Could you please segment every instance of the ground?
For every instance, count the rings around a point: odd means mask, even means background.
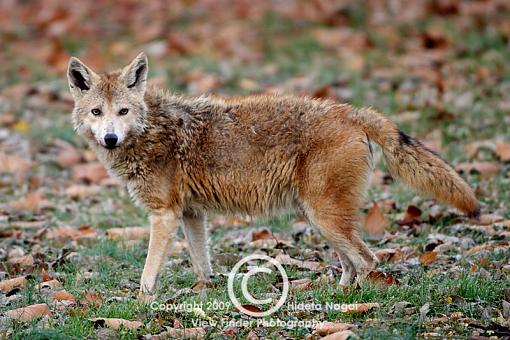
[[[509,5],[503,1],[368,1],[363,5],[331,1],[236,3],[198,1],[191,7],[188,2],[131,2],[69,5],[62,1],[1,3],[0,11],[13,14],[0,20],[0,158],[0,335],[10,338],[135,338],[143,336],[234,338],[319,338],[333,332],[348,329],[359,338],[510,338],[510,133],[510,45]],[[68,56],[76,55],[93,68],[106,69],[123,66],[142,49],[149,55],[151,81],[175,91],[194,95],[209,92],[224,96],[274,91],[330,98],[360,106],[372,106],[392,117],[406,133],[417,137],[451,163],[475,189],[482,206],[482,220],[470,220],[454,210],[417,195],[389,176],[380,157],[361,215],[364,238],[382,261],[377,272],[359,286],[339,287],[341,268],[337,257],[318,232],[292,211],[272,219],[211,215],[211,250],[216,274],[210,283],[196,281],[181,233],[160,278],[155,306],[137,302],[138,284],[147,250],[147,215],[132,203],[124,187],[109,177],[82,140],[73,133],[70,117],[72,105],[65,78]],[[227,277],[237,260],[255,253],[276,257],[283,265],[291,282],[287,304],[265,320],[334,322],[326,327],[260,325],[234,308],[227,294]],[[283,281],[276,272],[249,280],[248,287],[255,297],[279,299]],[[135,322],[123,326],[98,318],[118,318]],[[23,314],[11,310],[37,304],[33,313]],[[191,305],[185,310],[162,310],[159,306]],[[327,308],[329,302],[343,307],[336,310]],[[240,297],[240,283],[236,281],[235,292]],[[259,308],[242,300],[251,311]],[[318,307],[302,310],[307,303]],[[245,320],[247,325],[232,324]]]

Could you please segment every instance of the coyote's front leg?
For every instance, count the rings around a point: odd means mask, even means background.
[[[141,284],[139,298],[145,301],[150,300],[153,293],[160,270],[166,258],[167,252],[174,237],[176,230],[182,223],[182,215],[172,210],[164,210],[155,212],[150,214],[149,218],[151,226],[148,252],[141,279]]]

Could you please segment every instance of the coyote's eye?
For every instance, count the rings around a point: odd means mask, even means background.
[[[119,112],[118,114],[121,115],[126,115],[128,112],[129,111],[128,108],[122,108]]]
[[[91,112],[94,116],[98,116],[102,114],[100,113],[102,113],[100,109],[94,108],[96,109],[92,109]]]

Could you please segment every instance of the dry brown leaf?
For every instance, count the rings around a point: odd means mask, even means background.
[[[347,314],[354,314],[356,315],[361,314],[373,309],[381,307],[379,303],[360,303],[358,304],[354,304],[342,305],[342,313]]]
[[[72,165],[78,164],[81,160],[82,157],[80,152],[71,144],[62,140],[57,140],[53,143],[58,147],[59,147],[59,151],[54,161],[62,167],[66,167]]]
[[[478,141],[465,145],[464,149],[465,149],[467,156],[468,159],[473,159],[478,153],[481,149],[487,149],[493,151],[495,151],[495,145],[493,141],[489,140],[486,140],[482,141]]]
[[[82,198],[95,195],[101,191],[101,186],[97,185],[71,185],[65,190],[65,194],[71,198]]]
[[[402,220],[397,222],[397,224],[402,225],[413,225],[419,223],[420,223],[420,217],[422,213],[421,209],[413,205],[409,205],[406,210],[406,211]]]
[[[322,338],[322,340],[346,340],[350,337],[354,337],[356,335],[350,330],[346,330],[342,331],[334,333]]]
[[[438,254],[437,252],[431,251],[432,252],[427,252],[419,256],[419,260],[421,264],[425,265],[429,265],[433,263],[436,259]]]
[[[74,181],[84,180],[90,183],[97,183],[104,179],[108,177],[107,171],[101,163],[97,162],[90,162],[90,163],[75,165],[72,169],[72,177]]]
[[[500,215],[494,214],[483,214],[474,222],[476,222],[481,225],[490,225],[504,220],[504,217]]]
[[[319,262],[307,261],[303,261],[291,258],[289,255],[285,254],[278,254],[275,259],[281,264],[284,265],[291,265],[295,266],[299,268],[315,271],[319,270],[321,268],[321,264]]]
[[[28,210],[38,214],[41,210],[49,205],[49,203],[43,195],[38,192],[29,192],[28,194],[16,201],[8,204],[13,208],[20,211],[24,211]]]
[[[273,239],[273,237],[271,231],[267,228],[263,228],[258,230],[253,230],[251,235],[252,237],[252,241],[264,240],[269,239]]]
[[[499,159],[504,162],[509,161],[510,161],[510,144],[506,143],[497,143],[496,145],[495,152]]]
[[[204,338],[206,334],[206,330],[203,328],[174,328],[166,327],[167,331],[151,337],[151,339],[166,339],[170,338],[187,339],[199,339]]]
[[[142,326],[142,322],[137,320],[133,321],[123,319],[119,318],[91,318],[90,321],[94,322],[94,324],[99,326],[102,327],[106,326],[113,329],[117,330],[122,327],[129,328],[127,329],[135,330]]]
[[[15,265],[19,266],[23,268],[32,266],[34,264],[34,260],[33,256],[29,254],[30,255],[27,255],[15,258],[12,258],[7,261],[7,263],[11,265]]]
[[[76,298],[71,294],[64,290],[60,291],[58,291],[53,293],[53,299],[57,301],[70,301],[74,303],[76,302]]]
[[[59,281],[55,279],[51,279],[53,280],[46,281],[36,285],[36,289],[45,289],[45,288],[49,289],[53,289],[62,287],[62,283]]]
[[[240,305],[246,310],[247,310],[251,312],[258,313],[262,312],[262,309],[256,305],[246,304]],[[241,311],[236,307],[235,306],[235,310],[239,312]]]
[[[10,222],[10,225],[16,228],[23,229],[39,229],[43,227],[46,223],[46,221],[42,220],[44,221],[14,221]]]
[[[27,281],[25,276],[21,276],[19,277],[7,280],[0,282],[0,292],[5,294],[17,288],[21,288],[25,287]]]
[[[45,235],[46,239],[54,239],[58,241],[63,243],[71,240],[75,241],[79,241],[87,239],[92,239],[97,237],[96,231],[90,226],[84,225],[86,226],[81,226],[77,228],[66,226],[58,227],[47,231]]]
[[[148,239],[150,235],[150,230],[146,227],[127,227],[125,228],[111,228],[106,231],[106,237],[110,239],[114,239],[135,240]]]
[[[316,326],[314,330],[320,335],[326,335],[352,329],[356,325],[348,323],[332,322],[325,321],[320,323]]]
[[[491,177],[495,175],[499,172],[500,168],[498,164],[493,162],[473,162],[469,163],[462,163],[458,164],[455,168],[458,172],[463,173],[468,173],[479,172],[480,176],[484,178]]]
[[[97,293],[85,292],[84,297],[80,300],[80,304],[87,306],[93,306],[98,307],[102,305],[102,303],[103,299],[101,295]]]
[[[194,293],[197,293],[207,289],[213,287],[213,285],[212,281],[208,280],[199,280],[194,283],[191,288]]]
[[[294,291],[305,291],[313,288],[313,282],[312,280],[308,278],[303,278],[305,279],[300,279],[294,280],[290,282],[291,288]]]
[[[483,244],[477,245],[468,250],[466,253],[467,256],[471,256],[479,253],[482,251],[487,250],[491,250],[494,248],[493,245],[489,244],[490,243],[487,243]]]
[[[11,319],[24,322],[29,322],[34,319],[49,315],[51,316],[51,312],[47,304],[36,304],[12,310],[5,312],[6,316]]]
[[[368,233],[372,235],[383,235],[385,228],[389,227],[390,224],[382,212],[377,202],[374,202],[373,206],[369,210],[367,215],[365,219],[365,228]]]
[[[53,277],[46,272],[47,271],[43,269],[41,274],[41,278],[42,282],[44,282],[49,281],[54,279]]]
[[[400,285],[400,282],[391,275],[391,274],[378,271],[371,271],[367,277],[367,280],[373,284],[375,284],[385,286]]]
[[[401,261],[403,258],[402,252],[398,249],[380,249],[376,251],[375,250],[374,254],[378,259],[381,262],[389,262],[391,263]]]
[[[27,170],[32,167],[33,163],[17,156],[13,155],[8,155],[0,151],[0,173],[5,172],[14,173],[23,172]]]

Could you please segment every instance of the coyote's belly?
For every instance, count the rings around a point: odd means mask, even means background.
[[[201,209],[260,215],[272,215],[284,209],[294,208],[297,203],[297,190],[295,181],[296,169],[296,163],[293,159],[276,164],[261,164],[250,169],[241,169],[235,165],[230,168],[226,168],[221,171],[210,171],[196,172],[189,175],[187,185],[189,194],[188,205],[191,209]]]

